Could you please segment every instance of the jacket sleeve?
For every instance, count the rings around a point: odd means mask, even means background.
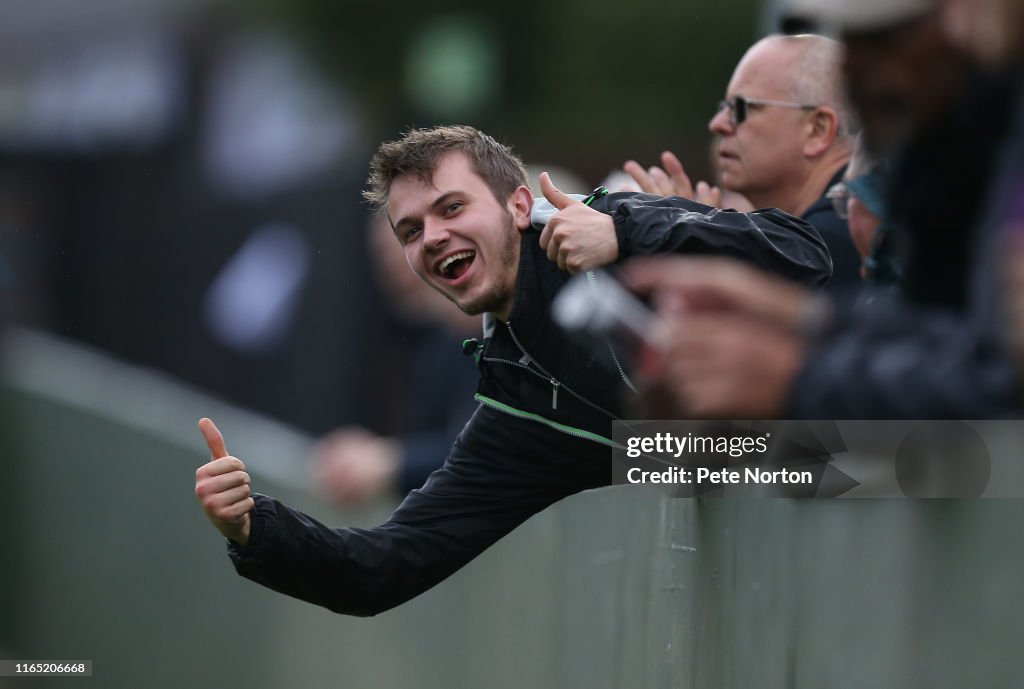
[[[406,435],[400,438],[400,458],[397,471],[396,483],[399,494],[404,495],[422,486],[430,475],[439,468],[451,445],[452,433],[439,430]]]
[[[869,309],[840,309],[839,322],[825,338],[814,347],[790,389],[787,418],[806,419],[985,419],[1019,415],[1018,379],[997,334],[949,311],[912,307],[898,298],[872,303]]]
[[[433,474],[422,488],[411,493],[385,524],[374,528],[332,528],[267,496],[257,496],[249,541],[245,546],[229,545],[229,554],[239,574],[276,591],[348,615],[371,616],[395,607],[441,582],[532,515],[569,494],[602,483],[585,479],[586,474],[551,458],[568,449],[557,445],[539,424],[519,421],[494,411],[481,406],[459,436],[445,465]],[[508,449],[529,447],[529,452]]]
[[[714,208],[680,197],[663,197],[647,194],[616,193],[603,198],[601,207],[594,206],[612,216],[620,249],[620,260],[636,255],[674,252],[727,255],[740,259],[773,273],[808,286],[824,286],[832,276],[832,262],[824,242],[816,230],[805,221],[775,209],[764,209],[748,213]]]

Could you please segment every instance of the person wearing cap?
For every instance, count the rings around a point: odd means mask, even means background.
[[[938,4],[937,0],[859,0],[853,3],[846,0],[783,0],[782,28],[786,33],[801,32],[812,30],[818,33],[846,39],[851,34],[886,32],[913,22],[935,10]]]
[[[827,287],[829,291],[860,287],[860,260],[850,238],[846,221],[837,215],[824,193],[842,179],[857,130],[843,91],[840,70],[842,46],[832,39],[811,35],[790,36],[772,35],[755,43],[740,60],[728,85],[726,96],[707,126],[716,139],[713,154],[723,190],[745,197],[752,208],[776,208],[804,219],[817,230],[828,247],[833,261],[833,276]],[[633,160],[623,166],[644,191],[668,196],[678,195],[719,207],[722,191],[701,181],[694,188],[677,156],[666,151],[662,156],[663,169],[656,166],[646,170]]]

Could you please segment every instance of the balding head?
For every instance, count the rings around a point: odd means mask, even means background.
[[[773,76],[780,92],[786,94],[785,98],[803,104],[831,107],[836,113],[839,123],[839,134],[845,144],[851,145],[856,135],[854,119],[846,97],[842,79],[843,45],[837,41],[823,36],[809,34],[796,35],[774,35],[764,38],[749,49],[740,64],[749,59],[762,61],[774,65]]]
[[[800,215],[822,194],[827,183],[848,159],[854,126],[841,82],[842,46],[832,39],[811,35],[789,36],[775,35],[759,41],[748,50],[737,66],[727,90],[727,99],[736,107],[736,98],[743,98],[748,105],[742,115],[723,108],[711,121],[709,127],[719,138],[718,150],[722,184],[727,188],[745,195],[757,206],[773,206]]]

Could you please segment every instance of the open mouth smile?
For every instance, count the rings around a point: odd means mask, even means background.
[[[476,252],[471,250],[465,250],[454,253],[440,261],[437,265],[436,271],[439,276],[447,280],[456,281],[468,271],[476,256]]]

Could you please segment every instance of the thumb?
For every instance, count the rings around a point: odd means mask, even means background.
[[[565,194],[556,187],[550,179],[550,175],[546,172],[542,172],[539,178],[541,190],[545,198],[558,210],[562,210],[574,203],[579,203]]]
[[[211,419],[203,417],[199,422],[199,428],[211,452],[211,461],[223,457],[228,456],[223,436]]]

